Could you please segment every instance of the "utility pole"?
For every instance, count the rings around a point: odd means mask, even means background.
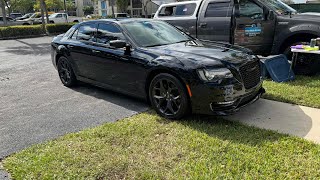
[[[0,0],[0,5],[2,12],[3,19],[4,25],[7,25],[7,22],[6,13],[4,0]]]

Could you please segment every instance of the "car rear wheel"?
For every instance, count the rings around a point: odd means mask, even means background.
[[[63,57],[60,57],[57,63],[57,68],[60,79],[63,84],[68,87],[72,87],[72,86],[76,85],[77,80],[76,79],[73,69],[67,58]]]
[[[184,85],[175,77],[166,73],[162,73],[158,75],[151,81],[149,89],[149,96],[152,107],[156,110],[158,114],[166,118],[171,119],[179,119],[186,115],[189,109],[189,102],[187,94]]]

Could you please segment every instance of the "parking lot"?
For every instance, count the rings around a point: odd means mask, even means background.
[[[107,122],[112,122],[137,113],[146,110],[147,106],[144,102],[87,85],[83,85],[73,89],[66,88],[61,84],[56,71],[52,65],[50,57],[50,47],[51,37],[42,37],[38,38],[1,41],[0,50],[0,148],[0,159],[12,153],[23,149],[33,144],[42,142],[49,139],[53,139],[64,134],[95,126]]]

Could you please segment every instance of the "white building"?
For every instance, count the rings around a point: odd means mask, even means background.
[[[77,16],[84,16],[84,13],[83,8],[86,6],[93,6],[93,4],[92,0],[74,0],[75,5],[77,9],[76,12]]]
[[[127,13],[132,17],[143,17],[146,15],[143,9],[143,5],[142,5],[141,1],[145,4],[147,4],[147,16],[149,17],[154,13],[155,13],[159,6],[149,0],[130,0],[129,3],[127,10]],[[95,14],[99,16],[105,17],[113,15],[112,14],[112,8],[110,3],[112,0],[96,0],[94,4]],[[114,13],[115,13],[119,12],[117,10],[116,3],[114,6]],[[149,1],[148,3],[146,2]]]

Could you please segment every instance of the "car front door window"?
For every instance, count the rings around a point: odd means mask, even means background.
[[[112,24],[99,24],[98,27],[96,39],[97,39],[97,43],[107,45],[109,45],[109,42],[113,40],[123,40],[124,38],[123,34],[122,33],[118,27]]]
[[[247,17],[252,19],[256,19],[263,20],[263,8],[262,8],[253,2],[251,1],[241,1],[239,6],[240,16],[241,17]]]

